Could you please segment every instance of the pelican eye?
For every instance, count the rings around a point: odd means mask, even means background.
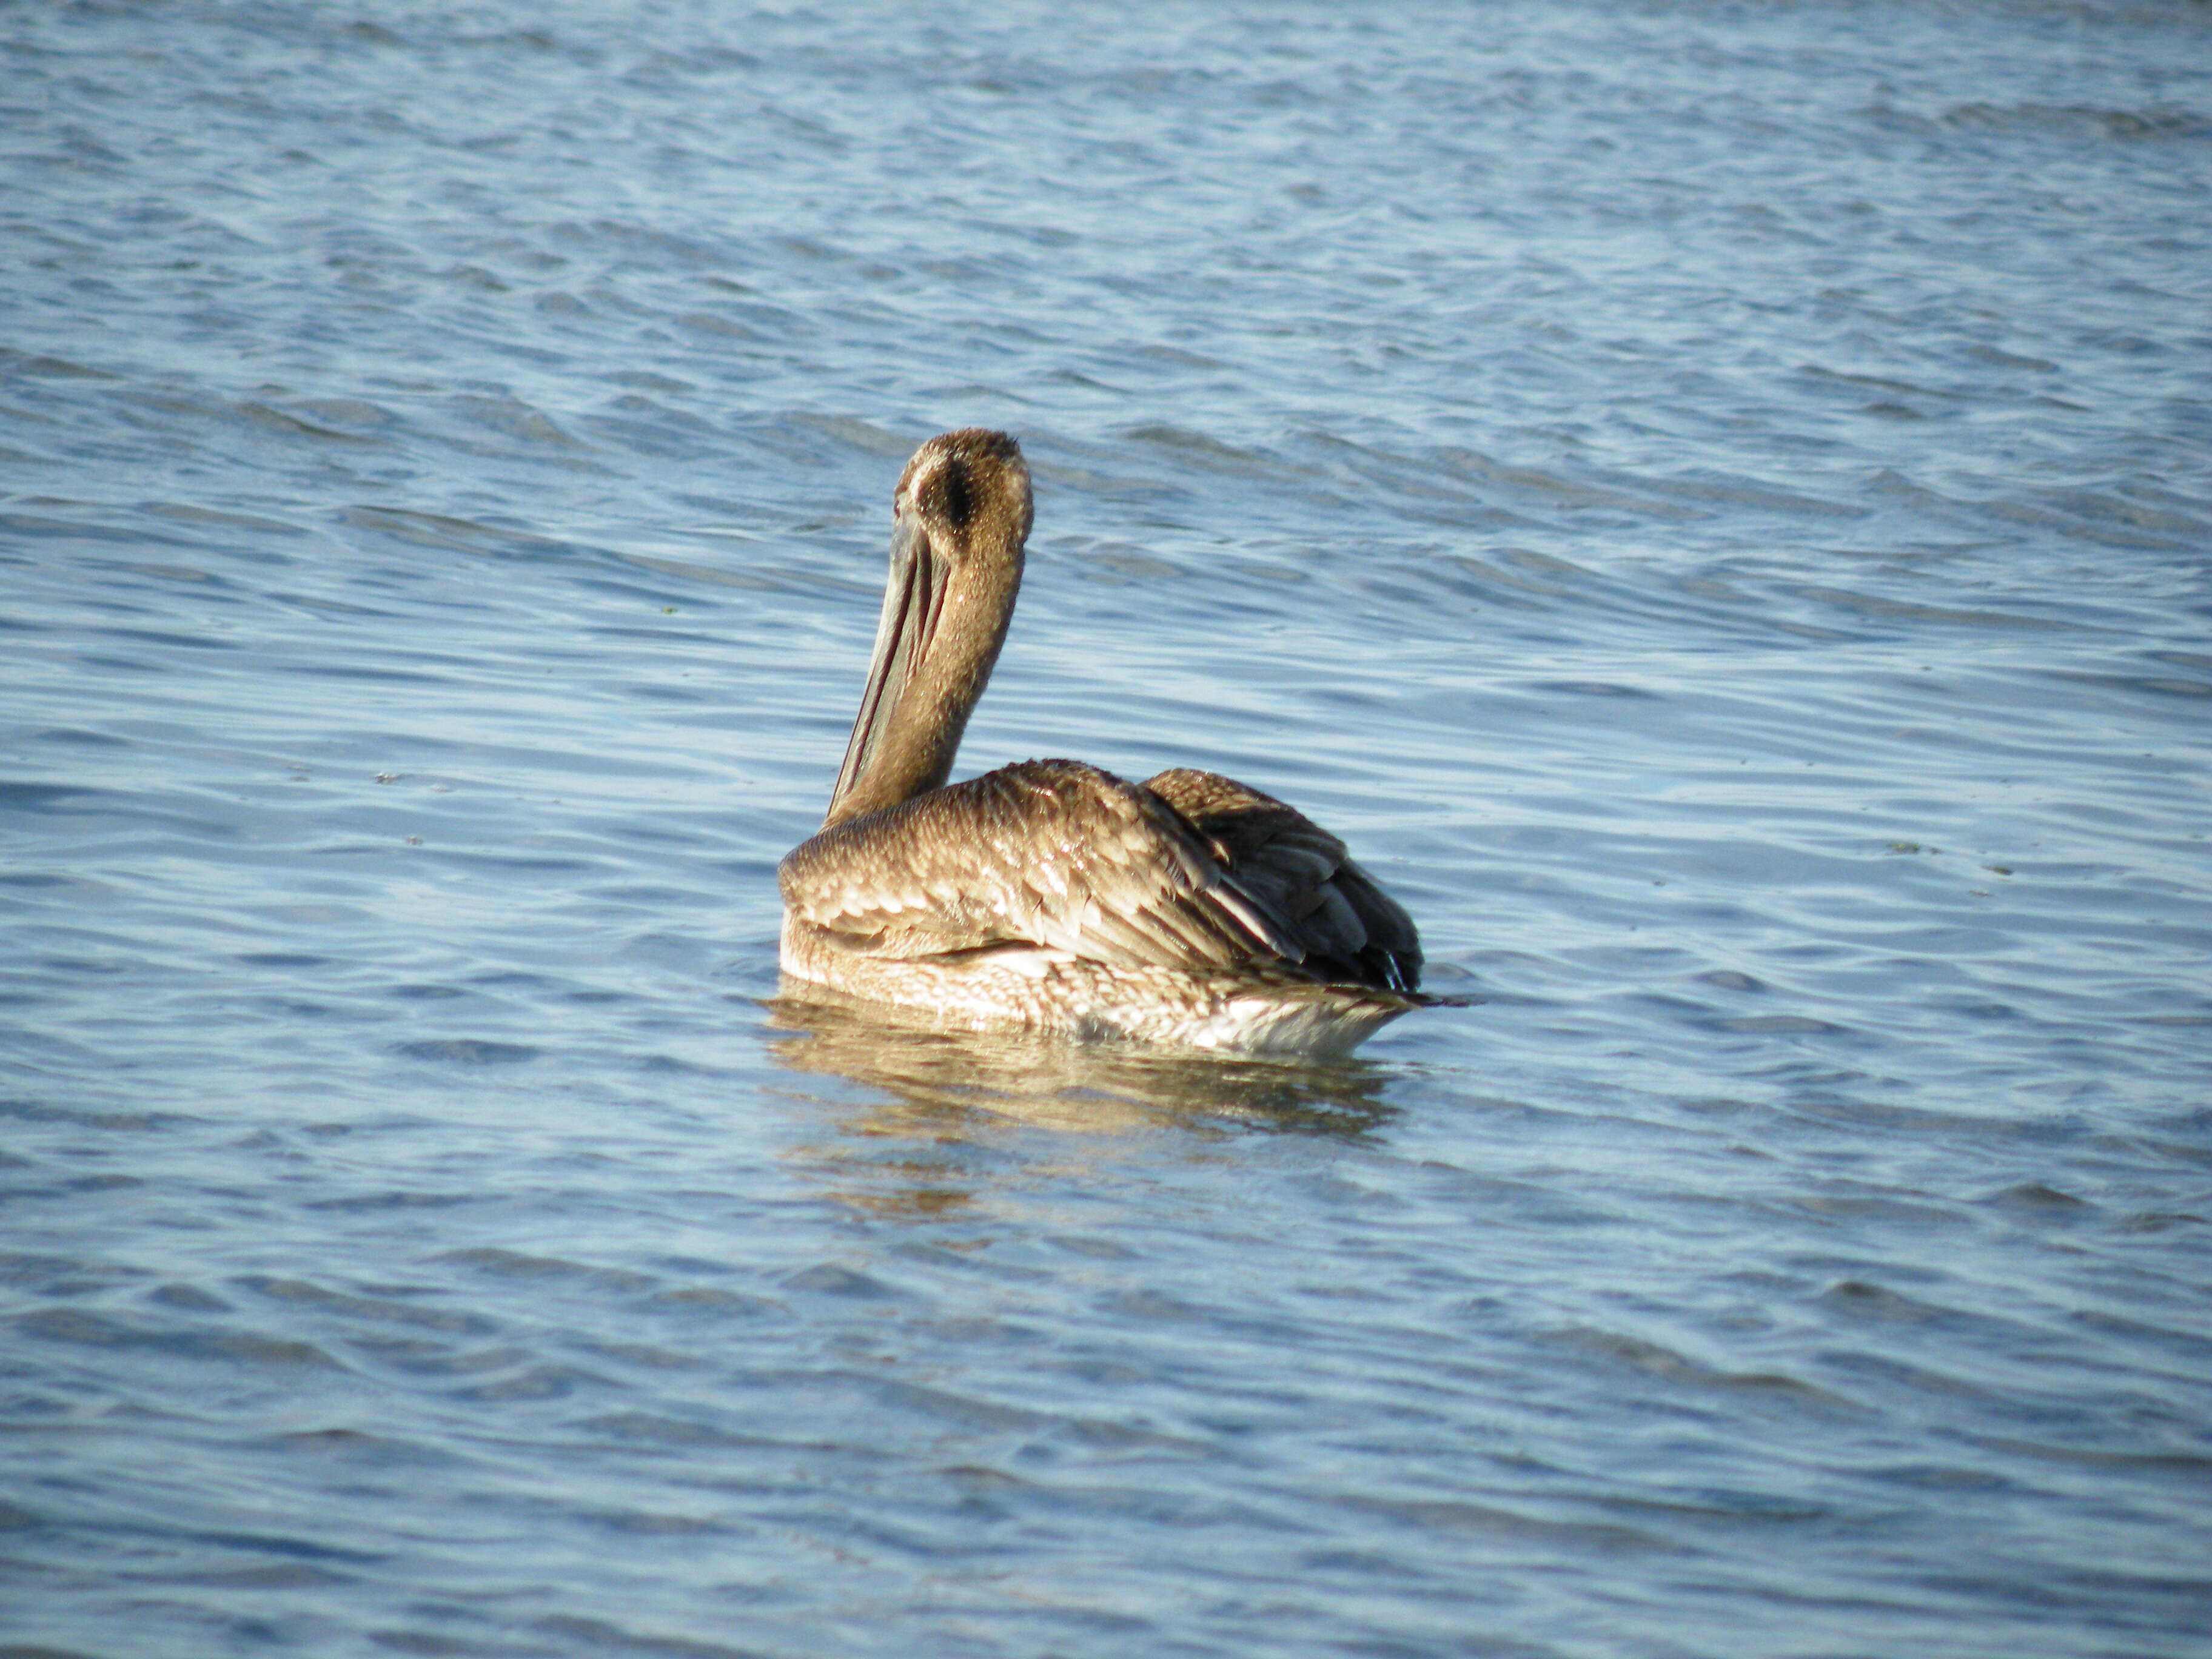
[[[917,506],[929,515],[941,520],[955,530],[964,529],[976,514],[976,501],[966,465],[950,459],[946,462],[916,480],[914,495]]]

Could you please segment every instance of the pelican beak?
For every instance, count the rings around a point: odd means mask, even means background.
[[[909,508],[900,513],[894,526],[889,575],[866,688],[831,799],[830,816],[834,819],[837,805],[865,775],[880,747],[908,684],[926,659],[945,594],[946,574],[925,530]]]

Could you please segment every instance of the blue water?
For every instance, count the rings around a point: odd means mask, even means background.
[[[994,8],[991,22],[917,9],[172,4],[0,9],[0,1655],[2201,1655],[2212,1610],[2212,37],[2201,4]],[[1198,764],[1289,798],[1343,835],[1421,921],[1435,988],[1485,1000],[1401,1021],[1348,1066],[1310,1069],[947,1038],[777,1003],[775,860],[819,821],[873,635],[893,480],[919,439],[970,422],[1015,431],[1038,481],[1028,589],[963,768],[1066,753],[1131,774]]]

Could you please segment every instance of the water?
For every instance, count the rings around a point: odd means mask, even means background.
[[[2212,685],[2212,59],[2202,6],[1041,8],[993,23],[877,9],[225,6],[185,1],[0,13],[0,1644],[18,1655],[2199,1654],[2212,1613],[2212,900],[2205,744]],[[774,861],[817,823],[860,690],[898,465],[920,437],[971,422],[1018,432],[1039,482],[1030,586],[964,765],[1068,753],[1128,773],[1208,765],[1291,798],[1346,836],[1421,920],[1437,988],[1487,1000],[1395,1025],[1352,1066],[1312,1070],[950,1041],[777,1006]]]

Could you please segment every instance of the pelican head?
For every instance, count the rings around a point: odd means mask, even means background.
[[[908,799],[945,783],[969,717],[983,691],[1010,623],[1023,572],[1025,540],[1034,520],[1030,480],[1018,446],[1010,435],[982,428],[964,428],[929,440],[908,461],[894,491],[890,572],[866,684],[824,824],[825,828]]]

